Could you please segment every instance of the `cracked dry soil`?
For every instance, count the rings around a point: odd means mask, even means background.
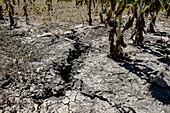
[[[43,54],[39,57],[29,62],[30,69],[27,70],[24,75],[20,76],[15,74],[8,76],[1,76],[0,81],[0,112],[9,113],[7,112],[28,113],[38,113],[36,112],[43,113],[168,113],[170,110],[170,69],[169,65],[170,41],[170,27],[161,21],[157,23],[156,30],[157,32],[153,34],[146,34],[145,37],[144,48],[140,47],[132,46],[131,42],[128,38],[130,35],[130,31],[125,32],[125,42],[129,45],[124,51],[129,53],[129,59],[123,62],[116,62],[107,57],[109,50],[108,34],[109,28],[106,28],[102,25],[91,26],[77,25],[72,25],[69,29],[65,30],[62,26],[51,26],[47,28],[43,27],[38,29],[29,25],[20,24],[20,27],[12,30],[6,29],[6,33],[10,33],[11,38],[21,39],[21,44],[29,44],[29,48],[34,47],[33,49],[35,53],[41,51]],[[155,82],[153,76],[158,77],[161,82]],[[8,35],[3,35],[5,39]],[[5,26],[5,23],[1,24]]]

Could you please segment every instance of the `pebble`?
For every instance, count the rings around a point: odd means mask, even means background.
[[[67,98],[63,99],[63,103],[65,104],[69,103],[69,99],[66,97]]]
[[[38,67],[40,68],[37,68],[36,72],[39,73],[42,71],[43,71],[44,68],[42,67]]]

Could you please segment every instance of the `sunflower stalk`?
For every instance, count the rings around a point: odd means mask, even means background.
[[[8,10],[10,22],[10,27],[13,27],[11,26],[15,27],[15,24],[13,16],[14,14],[14,9],[13,5],[12,5],[10,0],[8,0],[8,4],[6,5],[10,8]]]
[[[151,22],[150,23],[147,29],[147,32],[154,33],[155,32],[154,27],[156,19],[156,17],[154,13],[153,13]]]
[[[92,0],[89,0],[89,13],[88,11],[89,19],[89,25],[92,25],[92,21],[91,12],[91,6]]]
[[[2,12],[4,11],[2,11],[3,9],[1,3],[0,5],[0,20],[4,20]]]
[[[122,11],[120,15],[119,16],[119,18],[118,28],[117,35],[117,39],[119,39],[121,34],[121,27],[122,15]]]
[[[118,1],[119,6],[118,7],[116,11],[115,10],[116,16],[117,17],[119,18],[118,27],[116,31],[116,26],[114,26],[110,32],[109,38],[110,46],[110,53],[111,54],[107,55],[115,60],[122,61],[124,60],[124,53],[122,47],[126,47],[126,44],[124,42],[123,35],[121,31],[121,26],[123,13],[125,9],[126,5],[126,0],[121,0],[123,1]],[[114,46],[114,34],[118,36],[117,37],[116,43]],[[107,17],[111,16],[113,15],[110,15]]]
[[[30,24],[28,23],[29,21],[27,9],[27,4],[26,0],[24,0],[24,7],[23,5],[24,13],[25,17],[26,15],[26,24]]]
[[[141,0],[139,6],[139,11],[137,16],[137,20],[135,30],[136,28],[135,33],[135,39],[133,43],[135,44],[133,45],[138,45],[143,46],[143,42],[144,38],[143,36],[143,32],[146,33],[145,29],[144,31],[145,23],[144,18],[143,5],[144,5],[143,0]],[[132,37],[133,39],[133,34]]]

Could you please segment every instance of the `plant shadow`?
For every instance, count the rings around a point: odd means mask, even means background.
[[[149,88],[150,94],[151,92],[152,97],[159,101],[163,103],[163,104],[170,105],[170,87],[168,87],[168,86],[164,88],[158,85],[157,84],[150,81],[150,75],[154,74],[152,75],[154,75],[158,73],[158,71],[154,71],[154,70],[145,65],[139,64],[139,63],[143,61],[141,60],[137,60],[133,61],[133,64],[132,61],[133,60],[129,59],[124,62],[119,64],[122,68],[123,67],[136,75],[142,79],[144,79],[150,84]],[[140,68],[142,67],[143,69]]]
[[[159,31],[152,33],[156,36],[166,36],[170,38],[170,34],[169,34],[165,32],[162,32]]]
[[[170,65],[170,58],[169,60],[168,55],[170,55],[170,51],[168,50],[167,46],[164,45],[159,43],[154,43],[150,44],[152,43],[147,44],[149,43],[145,44],[145,46],[143,47],[138,47],[139,49],[143,49],[143,52],[151,54],[157,57],[158,57],[157,60],[168,65]],[[149,47],[156,48],[155,50],[154,50]]]
[[[163,104],[170,105],[170,86],[162,87],[160,86],[156,83],[151,81],[151,76],[153,75],[158,76],[161,73],[158,71],[156,71],[144,64],[142,64],[140,63],[144,61],[140,59],[135,59],[126,58],[124,62],[120,62],[119,64],[122,68],[123,67],[142,79],[145,79],[150,85],[148,89],[153,98],[154,98],[159,101],[163,103]],[[143,53],[147,53],[157,57],[157,60],[168,65],[170,65],[170,60],[168,56],[169,54],[170,56],[170,52],[168,48],[169,43],[161,39],[156,40],[158,41],[152,43],[149,41],[145,42],[144,45],[145,46],[137,46],[138,49],[142,50]],[[156,33],[152,33],[156,36],[162,36],[170,38],[170,34],[169,34],[165,32],[154,32]]]

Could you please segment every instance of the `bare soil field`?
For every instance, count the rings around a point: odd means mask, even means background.
[[[144,47],[134,46],[130,38],[133,27],[125,32],[125,42],[128,46],[123,50],[128,53],[128,58],[121,62],[114,61],[113,59],[106,57],[109,53],[109,35],[110,27],[106,28],[103,24],[99,24],[99,16],[93,12],[93,26],[88,26],[86,21],[87,17],[83,13],[87,14],[83,8],[79,9],[71,7],[72,5],[69,6],[72,8],[66,7],[65,9],[58,7],[54,10],[58,13],[42,14],[37,15],[33,13],[28,25],[26,24],[24,17],[16,15],[14,17],[17,22],[17,27],[12,29],[9,26],[9,18],[7,15],[4,20],[0,20],[0,112],[5,113],[38,113],[36,112],[43,113],[168,113],[170,110],[170,18],[165,18],[163,14],[160,14],[157,20],[155,28],[156,33],[150,33],[144,34]],[[122,17],[123,19],[122,25],[128,19],[128,15]],[[146,20],[146,24],[147,26],[150,20]],[[73,10],[73,13],[68,12]],[[75,13],[81,13],[78,15]]]

